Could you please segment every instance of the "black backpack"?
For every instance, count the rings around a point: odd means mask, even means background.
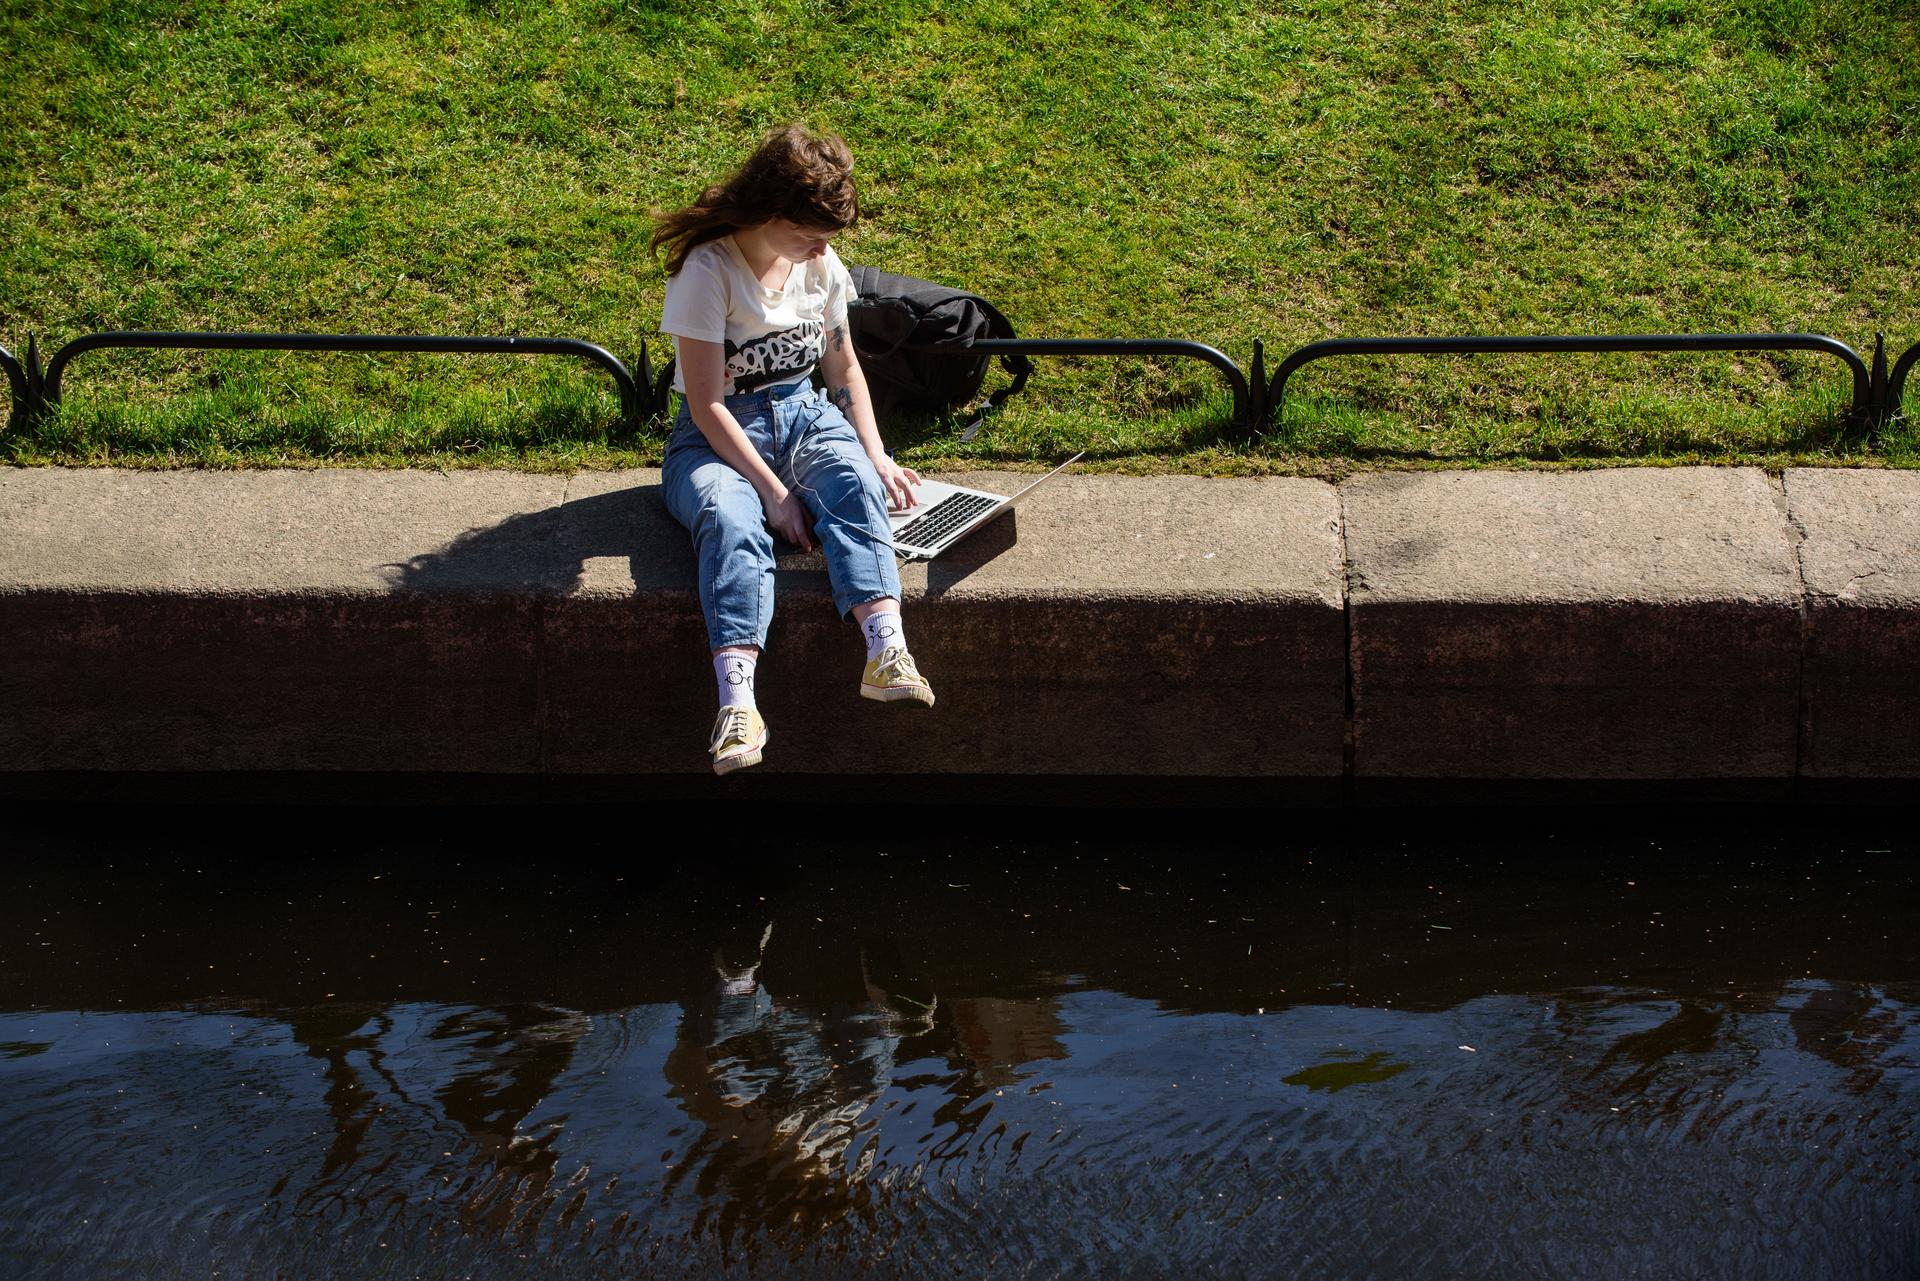
[[[868,266],[850,266],[856,297],[849,302],[849,327],[877,415],[893,412],[938,413],[969,403],[979,391],[990,364],[990,355],[958,356],[910,349],[931,343],[966,349],[977,339],[1017,337],[1011,325],[995,307],[977,295],[908,276],[890,274]],[[1014,381],[992,395],[982,414],[1001,405],[1010,396],[1022,389],[1034,366],[1023,354],[1000,354],[1000,361]]]

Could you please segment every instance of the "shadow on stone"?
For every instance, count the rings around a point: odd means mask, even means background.
[[[587,585],[589,564],[596,560],[624,561],[630,569],[634,593],[657,587],[689,589],[693,582],[693,562],[687,534],[665,510],[657,481],[571,499],[554,508],[518,515],[493,526],[469,530],[444,547],[386,567],[396,590],[421,592],[527,590],[559,596],[573,595]]]
[[[973,573],[1013,547],[1018,537],[1018,511],[1009,511],[935,559],[927,564],[927,596],[932,597],[943,595],[961,583]]]

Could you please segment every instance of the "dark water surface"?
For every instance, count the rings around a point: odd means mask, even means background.
[[[1208,814],[1091,818],[987,812],[980,836],[905,834],[898,815],[749,810],[703,816],[636,812],[118,811],[17,825],[0,890],[0,1277],[1236,1276],[1912,1277],[1920,1274],[1920,878],[1907,825],[1880,819],[1743,827],[1556,815],[1323,820],[1302,834]]]

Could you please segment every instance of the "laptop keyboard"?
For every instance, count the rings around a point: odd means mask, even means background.
[[[981,513],[998,505],[1003,500],[976,494],[959,493],[951,495],[894,532],[893,539],[896,543],[932,548]]]

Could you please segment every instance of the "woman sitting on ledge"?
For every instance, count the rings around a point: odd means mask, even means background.
[[[683,209],[658,215],[652,248],[666,248],[668,277],[661,329],[675,339],[681,408],[664,457],[663,491],[668,509],[693,534],[702,602],[721,703],[709,748],[716,774],[759,763],[769,734],[755,704],[755,675],[774,605],[774,533],[806,550],[819,535],[837,611],[862,625],[868,649],[859,694],[871,699],[932,705],[935,697],[906,648],[887,509],[913,506],[918,474],[895,464],[885,451],[846,324],[852,280],[828,243],[859,217],[850,151],[839,138],[789,126],[772,131],[739,171]],[[828,387],[823,393],[810,385],[817,364]]]

